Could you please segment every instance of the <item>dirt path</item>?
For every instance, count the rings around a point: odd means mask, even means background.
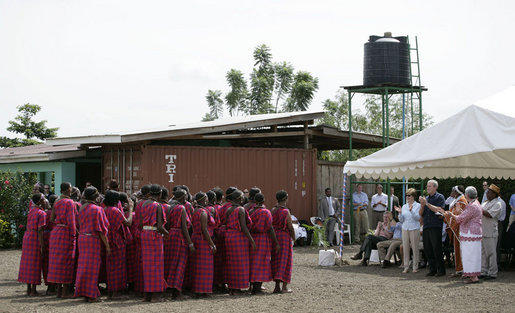
[[[376,264],[365,267],[359,266],[357,261],[349,261],[351,265],[336,267],[324,268],[317,266],[318,256],[318,248],[294,248],[294,269],[292,285],[293,293],[281,295],[269,294],[274,286],[270,283],[264,285],[268,288],[266,295],[233,297],[228,295],[215,295],[207,299],[188,299],[180,301],[169,300],[161,303],[144,303],[138,298],[132,297],[124,300],[110,301],[104,298],[104,303],[87,304],[81,299],[60,300],[54,297],[44,297],[30,298],[25,296],[25,285],[16,282],[21,250],[0,251],[0,263],[2,267],[0,275],[0,312],[100,312],[104,313],[115,312],[272,312],[423,312],[515,312],[515,274],[515,270],[501,272],[497,280],[471,285],[465,285],[458,279],[425,277],[425,269],[417,273],[402,274],[400,269],[394,267],[383,269]],[[348,260],[357,250],[358,246],[350,246],[345,248],[344,259]]]

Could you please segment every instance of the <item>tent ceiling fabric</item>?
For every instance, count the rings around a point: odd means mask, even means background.
[[[412,178],[427,178],[436,177],[441,178],[456,177],[515,178],[515,118],[485,109],[486,103],[482,102],[482,107],[473,105],[437,124],[382,150],[356,161],[348,161],[344,168],[344,173],[354,174],[358,177],[381,179],[391,178],[399,179],[403,177]],[[515,98],[505,98],[505,101],[515,106]]]

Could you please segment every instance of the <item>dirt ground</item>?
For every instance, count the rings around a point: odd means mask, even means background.
[[[357,252],[359,246],[346,246],[343,254],[344,260],[348,260],[350,265],[327,267],[318,267],[318,249],[314,247],[294,247],[294,263],[292,283],[293,294],[271,294],[273,283],[264,284],[268,289],[263,296],[231,296],[224,294],[216,294],[206,299],[190,299],[175,301],[168,298],[165,302],[155,303],[143,303],[140,298],[130,297],[124,300],[108,300],[103,296],[103,302],[91,304],[86,303],[81,299],[71,299],[61,300],[54,297],[43,296],[32,298],[25,296],[25,285],[17,282],[19,262],[21,250],[0,251],[0,263],[2,267],[0,274],[0,312],[128,312],[234,312],[408,312],[515,312],[513,301],[515,297],[515,269],[500,272],[497,280],[470,285],[464,285],[460,279],[443,277],[425,277],[426,269],[416,273],[401,274],[401,269],[394,267],[383,269],[375,263],[367,267],[358,266],[358,261],[351,261],[350,256]]]

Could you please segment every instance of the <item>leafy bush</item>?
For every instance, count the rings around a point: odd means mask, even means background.
[[[36,174],[32,173],[24,173],[20,171],[13,172],[9,170],[5,172],[0,172],[0,217],[3,223],[0,226],[0,247],[4,248],[13,246],[17,247],[21,247],[24,233],[26,228],[28,206],[33,186],[36,182]],[[7,223],[7,230],[4,230],[5,226],[4,223]]]
[[[8,248],[12,246],[14,241],[13,235],[11,231],[11,228],[9,223],[1,219],[0,220],[0,248]]]

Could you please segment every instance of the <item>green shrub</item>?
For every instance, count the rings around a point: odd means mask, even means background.
[[[4,223],[0,229],[0,240],[5,240],[0,243],[0,247],[4,248],[13,246],[17,247],[21,247],[24,233],[26,228],[28,206],[34,184],[36,183],[36,175],[33,173],[24,173],[20,171],[14,172],[8,171],[4,172],[0,172],[0,216],[3,222],[8,224],[6,232],[11,235],[4,235]]]

